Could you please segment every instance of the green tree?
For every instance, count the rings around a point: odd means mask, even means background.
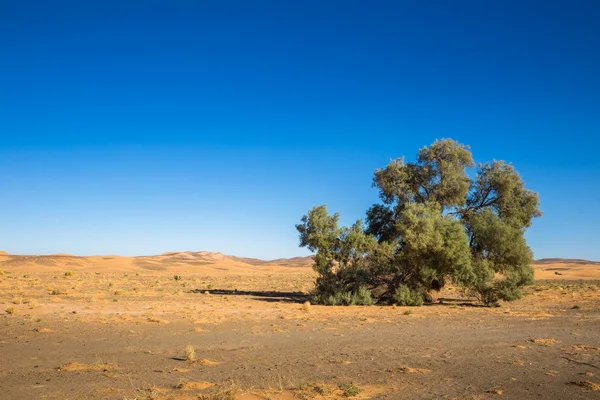
[[[314,207],[296,227],[300,234],[300,245],[315,252],[315,269],[318,274],[312,300],[324,304],[369,304],[373,302],[394,302],[405,305],[420,305],[433,299],[438,291],[449,281],[466,289],[486,304],[494,304],[501,300],[511,301],[520,297],[520,287],[533,281],[532,254],[523,236],[533,218],[540,216],[538,195],[526,188],[512,165],[499,161],[478,165],[474,180],[468,177],[467,169],[475,167],[469,148],[449,139],[442,139],[419,151],[416,162],[407,164],[402,157],[376,172],[372,183],[379,191],[382,204],[376,204],[367,210],[365,228],[360,220],[350,227],[338,227],[339,214],[329,215],[325,205]]]

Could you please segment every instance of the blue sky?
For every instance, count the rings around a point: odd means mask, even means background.
[[[593,1],[293,1],[43,1],[3,0],[0,9],[0,249],[19,254],[59,253],[140,255],[182,250],[205,250],[265,258],[303,256],[294,226],[312,205],[327,203],[331,211],[340,211],[345,224],[364,217],[366,208],[379,200],[370,180],[375,169],[402,155],[412,159],[418,149],[447,136],[471,145],[476,161],[502,159],[513,162],[529,188],[539,192],[544,214],[526,234],[536,257],[599,258],[600,196],[600,41],[600,5]]]

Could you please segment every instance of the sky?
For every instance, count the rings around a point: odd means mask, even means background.
[[[593,1],[326,1],[127,1],[56,1],[0,0],[0,249],[16,254],[147,255],[171,251],[209,251],[270,259],[309,254],[299,247],[295,225],[313,205],[327,204],[330,211],[339,211],[345,225],[364,217],[365,210],[379,199],[371,180],[374,171],[401,155],[413,160],[417,150],[440,138],[452,138],[471,146],[476,163],[499,159],[511,161],[529,188],[539,193],[543,214],[525,235],[537,258],[564,257],[600,260],[600,156],[600,3]]]

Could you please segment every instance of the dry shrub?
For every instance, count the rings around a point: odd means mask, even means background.
[[[305,301],[307,302],[303,303],[303,310],[308,313],[311,311],[311,305],[310,301]]]
[[[194,347],[191,345],[187,345],[185,348],[185,360],[191,362],[195,361],[196,359],[196,355]]]

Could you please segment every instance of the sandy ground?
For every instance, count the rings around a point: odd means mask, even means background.
[[[306,306],[303,293],[311,289],[312,270],[293,263],[284,266],[243,259],[199,260],[197,256],[188,257],[194,265],[184,264],[181,254],[141,260],[115,257],[90,261],[68,256],[23,261],[5,256],[0,275],[0,399],[330,399],[349,397],[383,399],[600,399],[600,276],[597,265],[536,265],[538,282],[527,289],[527,295],[522,300],[495,308],[475,307],[452,289],[441,294],[442,303],[416,308],[384,306],[360,307]]]

